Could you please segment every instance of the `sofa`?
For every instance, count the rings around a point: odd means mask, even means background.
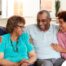
[[[6,34],[6,28],[1,26],[0,27],[0,36],[4,34]]]

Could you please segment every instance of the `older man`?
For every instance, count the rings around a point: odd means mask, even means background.
[[[51,20],[49,12],[45,10],[41,10],[43,11],[38,12],[37,17],[37,24],[34,24],[26,27],[25,31],[30,35],[30,39],[31,38],[35,48],[37,55],[37,66],[61,66],[61,62],[63,61],[60,56],[60,53],[59,53],[52,49],[54,48],[51,47],[52,43],[57,43],[57,40],[56,35],[58,31],[58,26],[56,25],[50,24]]]

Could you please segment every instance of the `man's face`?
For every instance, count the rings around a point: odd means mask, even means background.
[[[37,24],[40,30],[45,31],[49,29],[50,23],[50,18],[48,18],[47,13],[42,13],[44,14],[39,14],[37,18]]]

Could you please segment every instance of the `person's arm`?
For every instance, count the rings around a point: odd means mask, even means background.
[[[58,52],[65,53],[66,53],[66,48],[61,47],[59,44],[53,44],[51,45],[54,50]]]
[[[0,59],[0,65],[7,66],[18,66],[18,63],[15,63],[4,59]]]
[[[7,66],[18,66],[18,64],[4,59],[4,55],[5,47],[5,41],[4,43],[5,39],[4,41],[2,37],[0,37],[0,65]]]
[[[0,52],[0,65],[7,66],[18,66],[18,64],[10,61],[4,59],[4,53]]]
[[[33,40],[31,36],[30,36],[29,40],[27,37],[28,40],[26,44],[28,51],[29,58],[28,62],[31,64],[33,64],[36,60],[37,59],[34,47],[32,43],[33,43]],[[29,36],[28,35],[28,37],[29,37]]]
[[[35,62],[37,58],[36,59],[36,54],[34,50],[30,52],[29,53],[29,58],[30,59],[26,60],[25,59],[20,62],[19,64],[21,65],[25,65],[26,66],[34,64],[34,62]]]
[[[37,57],[32,44],[30,44],[30,40],[29,42],[27,42],[26,46],[27,44],[27,46],[29,59],[27,60],[25,60],[25,59],[20,62],[19,64],[22,64],[20,65],[25,64],[29,65],[34,64],[34,63],[37,59]]]
[[[65,44],[64,39],[65,41],[63,33],[60,31],[57,33],[57,36],[58,44],[57,44],[53,46],[55,50],[62,53],[66,53],[66,48],[64,48],[64,46],[66,43]]]
[[[24,39],[26,46],[29,59],[27,60],[25,60],[25,59],[21,61],[22,64],[26,63],[27,65],[30,64],[34,64],[34,63],[36,60],[37,59],[36,54],[34,50],[34,48],[32,44],[32,38],[30,38],[30,36],[26,33],[24,37]]]
[[[35,51],[34,50],[30,52],[29,53],[29,58],[28,62],[31,64],[35,64],[34,63],[36,60],[37,59]]]

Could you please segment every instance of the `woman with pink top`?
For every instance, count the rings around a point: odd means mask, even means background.
[[[54,45],[56,44],[52,44],[52,48],[57,51],[61,53],[62,58],[66,60],[66,11],[61,11],[63,12],[58,13],[57,18],[58,16],[59,25],[59,29],[60,27],[58,34],[57,33],[58,41],[59,44]]]

